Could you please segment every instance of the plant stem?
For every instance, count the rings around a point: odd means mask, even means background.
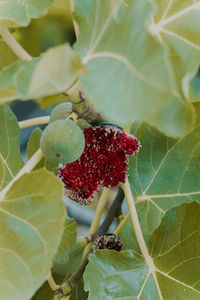
[[[18,124],[21,129],[37,125],[41,124],[45,124],[49,123],[49,121],[50,117],[48,116],[42,116],[44,117],[39,117],[26,120],[18,122]]]
[[[77,38],[78,38],[79,30],[79,29],[78,25],[73,16],[73,15],[72,16],[72,22],[73,20],[74,29],[76,37]],[[72,15],[73,13],[74,11],[74,5],[73,0],[70,0],[70,5],[71,13]]]
[[[156,277],[156,268],[154,264],[153,260],[149,254],[143,235],[138,217],[136,208],[135,203],[133,197],[128,179],[128,177],[125,182],[126,183],[121,186],[123,187],[128,206],[133,226],[133,227],[135,231],[136,238],[142,254],[149,268],[149,272],[152,273],[155,280],[159,295],[161,295],[161,300],[162,298],[162,297],[158,283]]]
[[[55,291],[60,287],[60,286],[56,284],[51,274],[50,273],[48,280],[49,285],[52,290]]]
[[[90,227],[89,234],[90,235],[94,234],[97,230],[99,225],[100,220],[102,216],[106,203],[110,193],[110,190],[106,188],[104,188],[101,195],[99,200],[98,203],[96,210],[95,215],[93,219],[92,223]],[[89,250],[91,246],[91,243],[85,247],[83,256],[84,258],[86,254]]]
[[[26,173],[29,173],[37,164],[41,159],[43,156],[41,149],[38,149],[32,157],[27,162],[24,166],[17,174],[9,183],[0,193],[0,200],[1,202],[8,191],[14,183],[15,182],[22,176]]]
[[[130,218],[130,214],[129,214],[125,216],[117,227],[114,232],[114,234],[118,235],[122,230],[127,223]]]
[[[132,194],[129,182],[127,177],[125,184],[122,185],[124,190],[125,195],[127,202],[133,226],[135,230],[136,238],[142,253],[145,258],[148,257],[150,257],[147,248],[146,243],[145,243],[143,235],[138,217],[134,200]]]
[[[10,32],[7,27],[5,27],[0,30],[0,33],[2,37],[7,44],[12,50],[16,55],[17,56],[22,60],[27,61],[31,61],[32,59],[32,58],[23,48],[14,38],[12,34]]]

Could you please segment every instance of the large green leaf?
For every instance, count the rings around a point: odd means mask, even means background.
[[[200,182],[199,178],[200,170],[200,126],[198,122],[196,126],[190,134],[178,140],[167,137],[152,127],[144,123],[135,128],[133,126],[132,130],[140,141],[142,146],[138,154],[131,158],[129,165],[129,179],[133,195],[136,201],[136,205],[144,236],[147,242],[150,235],[160,223],[161,219],[165,212],[175,206],[179,205],[184,202],[190,202],[194,200],[200,201]],[[121,236],[126,240],[125,247],[132,248],[139,250],[135,241],[134,233],[131,224],[130,220],[123,230]]]
[[[192,101],[189,94],[189,81],[194,76],[198,69],[200,62],[200,37],[199,33],[200,29],[200,0],[189,0],[185,1],[179,0],[153,0],[157,5],[157,12],[152,23],[149,27],[150,32],[157,37],[163,45],[167,45],[170,55],[171,62],[172,62],[174,71],[180,91],[182,91],[185,97]]]
[[[0,190],[13,179],[14,176],[16,175],[23,165],[23,161],[20,153],[19,144],[19,134],[20,132],[17,120],[15,116],[7,105],[1,105],[0,108]]]
[[[27,156],[29,160],[33,155],[40,147],[40,139],[42,134],[42,130],[40,128],[36,128],[32,133],[29,139],[27,146]],[[58,170],[58,164],[49,160],[45,157],[43,157],[34,169],[45,167],[48,168],[46,169],[53,172],[56,174]]]
[[[79,58],[71,48],[66,44],[51,48],[39,58],[35,58],[28,62],[19,62],[3,70],[0,74],[0,102],[4,102],[16,99],[26,100],[31,98],[36,99],[64,92],[68,88],[72,85],[75,80],[79,78],[80,75],[86,74],[86,68],[82,64]],[[12,88],[16,93],[9,95],[8,91]]]
[[[161,224],[151,237],[148,251],[151,257],[145,257],[139,256],[128,250],[124,251],[120,253],[107,250],[101,250],[90,256],[89,264],[84,275],[85,289],[89,291],[89,299],[94,300],[100,299],[115,300],[127,299],[134,300],[167,300],[171,299],[192,300],[196,300],[200,299],[200,283],[199,285],[200,270],[199,266],[200,254],[199,242],[200,238],[200,205],[195,202],[188,204],[184,204],[169,211],[164,217]]]
[[[46,13],[48,8],[52,2],[52,0],[44,0],[40,1],[30,0],[1,0],[0,3],[0,27],[3,26],[15,27],[22,26],[27,26],[31,19],[33,18],[37,18],[45,14]]]
[[[170,61],[165,50],[160,43],[151,36],[146,27],[146,23],[149,22],[150,18],[153,13],[153,8],[149,1],[143,0],[128,1],[128,4],[121,0],[75,0],[75,18],[79,25],[80,32],[78,38],[75,48],[78,53],[89,70],[89,75],[82,78],[82,84],[84,89],[87,94],[94,102],[97,108],[109,118],[117,122],[126,123],[135,120],[144,120],[156,126],[161,130],[173,136],[178,136],[187,132],[191,127],[193,123],[193,112],[191,107],[179,94]]]
[[[0,259],[1,263],[0,276],[0,298],[12,300],[28,300],[48,277],[52,263],[53,258],[58,248],[63,231],[65,215],[65,208],[62,202],[63,190],[62,185],[54,175],[44,169],[40,169],[29,174],[24,175],[14,183],[3,199],[0,203]]]
[[[89,296],[88,300],[104,300],[102,299],[111,300],[118,299],[135,300],[148,273],[148,269],[142,256],[136,254],[129,250],[124,251],[120,253],[115,251],[107,250],[101,250],[89,256],[89,263],[84,274],[85,291],[89,291]],[[156,296],[155,298],[148,298],[153,300],[157,300]],[[152,291],[153,289],[153,283],[152,285]]]

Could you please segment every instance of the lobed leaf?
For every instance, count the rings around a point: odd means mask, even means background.
[[[158,38],[163,46],[167,46],[170,56],[170,60],[172,63],[175,76],[179,90],[190,102],[194,101],[189,92],[189,85],[190,81],[198,70],[200,62],[200,38],[199,34],[200,26],[200,0],[177,1],[173,0],[169,1],[165,0],[154,0],[157,6],[157,12],[149,28],[152,34]]]
[[[54,175],[44,169],[40,169],[29,174],[24,175],[14,183],[3,199],[0,203],[0,258],[1,262],[0,279],[0,298],[14,300],[28,300],[42,284],[48,278],[53,258],[58,248],[61,238],[63,230],[65,215],[65,208],[62,202],[63,189],[62,185]]]
[[[192,126],[195,113],[179,91],[176,83],[168,54],[161,44],[151,36],[146,25],[150,22],[154,10],[149,1],[143,0],[128,1],[116,0],[109,1],[105,0],[75,0],[75,18],[79,26],[79,34],[75,49],[86,65],[89,71],[89,75],[82,78],[82,85],[89,98],[93,100],[97,109],[104,113],[108,119],[109,118],[116,122],[125,123],[125,124],[134,120],[145,121],[155,126],[164,132],[172,136],[179,136],[185,134]]]
[[[95,300],[100,299],[106,299],[110,300],[114,299],[147,300],[161,300],[178,299],[185,300],[189,299],[194,300],[198,300],[200,296],[200,286],[199,282],[200,270],[199,266],[200,252],[199,246],[200,232],[199,217],[200,219],[200,206],[196,201],[189,204],[183,204],[168,211],[162,220],[160,225],[151,236],[148,250],[151,257],[142,257],[135,254],[133,251],[127,250],[120,253],[113,251],[105,250],[101,250],[90,256],[89,262],[84,275],[85,289],[89,291],[89,299]]]

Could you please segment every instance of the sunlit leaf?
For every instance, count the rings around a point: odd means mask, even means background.
[[[0,277],[0,298],[12,300],[28,300],[42,284],[48,278],[53,258],[58,248],[61,238],[63,230],[65,214],[65,208],[62,202],[63,189],[62,185],[54,175],[44,169],[40,169],[29,174],[24,175],[14,183],[0,203],[0,258],[1,262]]]
[[[86,69],[81,63],[80,59],[70,47],[69,45],[65,44],[52,48],[46,52],[39,58],[34,58],[29,62],[19,62],[3,70],[0,74],[0,102],[4,102],[17,99],[27,100],[31,98],[34,99],[55,95],[63,92],[72,85],[75,80],[81,75],[86,74]],[[11,88],[16,91],[16,95],[10,95],[7,90]]]
[[[152,37],[146,27],[154,11],[151,2],[144,0],[137,0],[126,2],[119,0],[75,0],[75,18],[78,23],[80,31],[75,49],[89,70],[89,75],[82,78],[82,84],[84,89],[87,94],[94,102],[96,107],[108,117],[114,121],[123,123],[125,124],[134,120],[144,120],[170,135],[177,136],[184,134],[190,129],[193,123],[193,112],[191,106],[186,102],[178,91],[170,61],[165,50],[161,44]]]

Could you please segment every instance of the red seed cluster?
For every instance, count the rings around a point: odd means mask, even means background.
[[[133,155],[135,151],[138,151],[139,147],[139,142],[135,137],[126,133],[121,129],[112,125],[101,125],[93,127],[87,128],[83,131],[85,136],[85,149],[81,157],[73,163],[65,164],[59,171],[59,176],[64,183],[66,195],[70,198],[82,204],[86,205],[92,202],[92,199],[95,191],[98,191],[98,187],[114,187],[125,182],[126,172],[128,164],[128,155]]]

